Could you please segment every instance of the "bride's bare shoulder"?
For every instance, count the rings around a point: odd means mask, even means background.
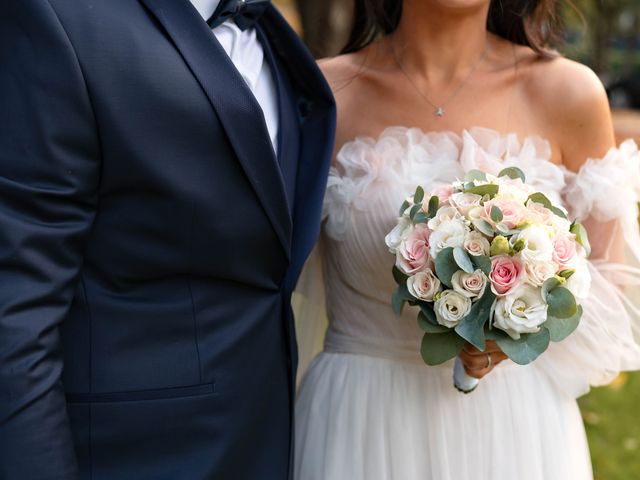
[[[525,90],[530,103],[543,121],[549,125],[557,142],[561,149],[564,163],[570,168],[578,168],[587,157],[601,157],[615,142],[610,108],[605,88],[597,75],[587,66],[560,56],[550,58],[539,58],[531,63],[525,76]]]
[[[335,95],[339,95],[342,91],[347,90],[357,82],[367,66],[370,50],[366,48],[357,52],[339,55],[335,57],[323,59],[319,61],[319,65]]]

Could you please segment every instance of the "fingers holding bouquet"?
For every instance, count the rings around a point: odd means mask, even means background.
[[[508,359],[508,355],[504,354],[496,342],[492,341],[487,341],[486,348],[483,352],[467,342],[459,356],[464,366],[467,375],[477,379],[481,379],[493,371],[499,364]]]

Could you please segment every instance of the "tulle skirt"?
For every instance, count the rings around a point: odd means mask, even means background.
[[[438,367],[428,367],[418,362],[401,361],[364,355],[324,352],[314,359],[300,387],[296,408],[296,443],[295,480],[588,480],[593,478],[584,428],[576,401],[551,384],[548,376],[534,365],[524,366],[504,362],[482,381],[477,390],[468,395],[461,394],[452,387],[452,362]]]

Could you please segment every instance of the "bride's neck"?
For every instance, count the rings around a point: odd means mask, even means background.
[[[405,69],[425,77],[429,81],[435,83],[447,83],[464,75],[486,52],[489,39],[486,27],[489,3],[463,8],[455,8],[441,5],[441,0],[404,0],[402,17],[398,29],[390,36],[389,41],[394,53]]]

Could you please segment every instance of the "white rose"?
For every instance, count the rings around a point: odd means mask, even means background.
[[[557,272],[558,266],[552,262],[525,262],[524,265],[525,278],[528,283],[536,287],[541,287],[546,280],[554,276]]]
[[[512,201],[523,204],[527,201],[527,199],[534,191],[531,186],[522,182],[521,179],[511,179],[505,176],[500,178],[499,183],[499,191],[497,197],[503,200]]]
[[[516,340],[524,333],[536,333],[540,330],[540,326],[546,322],[547,318],[547,306],[542,297],[540,289],[527,284],[523,284],[515,289],[512,293],[497,299],[495,306],[493,318],[493,325],[498,328],[504,331],[512,338]]]
[[[584,260],[578,263],[573,274],[567,281],[565,287],[578,299],[584,299],[588,297],[590,291],[592,278],[586,261]]]
[[[483,235],[476,231],[472,231],[467,234],[463,244],[463,248],[471,255],[476,256],[488,256],[490,253],[490,243]]]
[[[398,248],[403,241],[407,238],[411,231],[413,227],[412,223],[409,219],[405,217],[401,217],[398,221],[398,223],[393,229],[385,238],[385,242],[388,247],[390,252],[395,254]]]
[[[524,240],[524,248],[520,253],[522,259],[524,263],[535,262],[549,262],[551,261],[554,248],[548,230],[540,226],[535,225],[531,225],[512,237],[512,246],[520,240]]]
[[[464,296],[471,299],[476,300],[483,296],[488,282],[486,275],[480,270],[477,270],[472,273],[467,273],[463,271],[457,271],[452,277],[451,282],[454,290]]]
[[[427,225],[432,231],[447,223],[453,220],[462,219],[462,217],[458,211],[455,207],[441,207],[437,212],[435,217],[430,220]]]
[[[420,300],[431,302],[433,301],[435,294],[441,291],[441,282],[433,273],[430,268],[426,270],[408,278],[407,281],[407,287],[410,294],[414,297]]]
[[[446,248],[451,247],[463,247],[466,236],[469,230],[465,222],[460,219],[454,219],[441,225],[432,233],[429,241],[431,257],[435,259],[440,252]]]
[[[468,315],[471,309],[472,303],[470,299],[452,290],[445,290],[434,304],[434,309],[438,323],[448,328],[453,328]]]
[[[456,207],[460,214],[466,217],[471,209],[481,205],[482,196],[476,194],[460,192],[453,194],[449,197],[449,201],[452,206]]]

